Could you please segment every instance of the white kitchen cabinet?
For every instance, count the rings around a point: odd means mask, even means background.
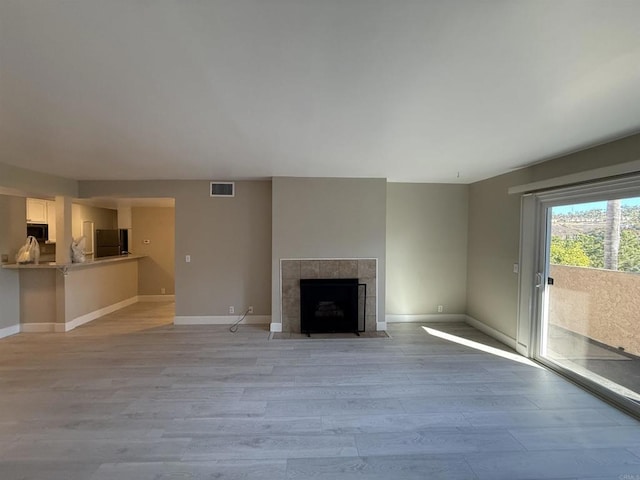
[[[49,243],[56,243],[56,205],[55,201],[46,201],[47,218],[48,228],[48,239]]]
[[[27,218],[27,222],[32,223],[47,223],[47,201],[42,199],[31,198],[27,198],[26,203]]]

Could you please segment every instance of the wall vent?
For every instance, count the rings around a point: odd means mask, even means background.
[[[235,197],[235,186],[234,182],[210,182],[210,197]]]

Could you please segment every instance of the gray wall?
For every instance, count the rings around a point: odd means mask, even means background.
[[[0,195],[0,254],[8,254],[8,263],[15,263],[15,255],[25,241],[26,235],[26,203],[25,198],[5,195]],[[17,271],[0,269],[0,329],[18,324],[20,320],[19,279]]]
[[[37,172],[0,163],[0,193],[23,196],[45,196],[52,197],[56,195],[60,195],[72,197],[77,197],[78,193],[78,182],[74,180]]]
[[[25,243],[26,237],[26,199],[22,197],[0,195],[0,254],[6,254],[9,258],[9,263],[15,263],[15,256],[21,246]]]
[[[236,182],[235,197],[229,198],[210,197],[208,192],[209,182],[198,182],[176,196],[176,316],[191,316],[229,315],[229,306],[235,306],[236,314],[253,305],[255,315],[268,315],[271,309],[270,298],[271,204],[271,182],[267,181]],[[191,263],[185,263],[185,254],[191,255]]]
[[[467,314],[493,328],[514,339],[516,334],[518,283],[518,274],[513,273],[513,264],[519,262],[520,214],[520,195],[507,195],[508,187],[531,182],[531,171],[523,170],[469,185],[469,206],[467,286]]]
[[[466,314],[468,199],[468,185],[434,184],[388,183],[387,188],[387,241],[386,245],[387,277],[386,310],[388,314],[437,314],[437,305],[443,305],[443,313]]]
[[[123,261],[71,268],[66,276],[55,269],[25,269],[19,271],[21,315],[21,323],[60,323],[69,322],[81,316],[123,301],[131,299],[137,295],[138,271],[138,260]]]
[[[113,209],[103,208],[74,203],[72,205],[72,236],[75,238],[82,236],[82,223],[85,221],[89,221],[94,222],[94,229],[113,229],[117,228],[117,210]]]
[[[56,285],[58,281],[64,281],[63,274],[54,269],[25,269],[19,271],[20,293],[20,323],[56,323],[60,305],[58,305],[58,294]]]
[[[209,196],[209,181],[89,181],[80,183],[80,195],[84,197],[100,196],[121,197],[175,197],[175,260],[176,316],[206,316],[229,315],[228,307],[233,305],[238,313],[251,304],[256,315],[269,315],[271,311],[270,279],[271,275],[271,181],[246,181],[236,182],[236,196],[232,198],[213,198]],[[186,254],[191,255],[192,263],[185,263]]]
[[[272,203],[273,219],[273,244],[271,285],[272,291],[272,322],[281,323],[279,263],[282,258],[378,258],[378,321],[383,321],[385,317],[386,215],[386,179],[302,178],[279,177],[273,179],[273,199]]]
[[[136,207],[131,209],[132,223],[132,235],[133,241],[129,246],[130,251],[139,255],[144,255],[148,257],[139,261],[138,284],[138,295],[160,295],[163,287],[167,295],[175,295],[175,209],[168,207]],[[148,245],[143,242],[149,240]]]
[[[533,181],[537,181],[588,170],[622,163],[640,160],[640,134],[636,134],[619,140],[601,145],[575,153],[556,158],[552,160],[536,164],[530,168]]]
[[[69,271],[67,276],[62,278],[64,282],[64,316],[58,319],[69,322],[81,316],[123,301],[131,299],[137,295],[138,279],[138,264],[140,260],[130,260],[124,261],[76,268]],[[41,274],[45,272],[34,272]]]
[[[640,134],[620,140],[538,164],[528,168],[472,184],[469,191],[467,314],[515,340],[517,315],[517,292],[518,276],[511,270],[519,257],[520,195],[508,195],[507,191],[509,187],[552,178],[559,176],[640,159]]]
[[[20,320],[19,283],[18,273],[14,271],[0,269],[0,329],[19,324]]]

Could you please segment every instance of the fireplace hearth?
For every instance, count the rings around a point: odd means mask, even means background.
[[[309,335],[315,333],[352,332],[359,336],[359,282],[357,278],[348,278],[344,279],[300,279],[300,331]]]

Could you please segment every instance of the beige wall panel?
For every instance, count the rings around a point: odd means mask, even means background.
[[[519,262],[520,212],[520,196],[506,194],[509,186],[530,182],[530,171],[519,171],[480,182],[471,185],[469,193],[469,206],[467,296],[467,314],[515,340],[516,330],[518,283],[518,275],[513,272],[513,264]]]
[[[273,234],[272,287],[272,321],[279,323],[281,319],[280,290],[280,259],[289,258],[378,258],[378,321],[384,321],[385,306],[386,226],[386,179],[302,178],[279,177],[273,179]]]
[[[56,275],[63,275],[54,269],[26,269],[19,271],[20,295],[20,319],[21,323],[52,323],[56,322]]]
[[[70,269],[65,280],[65,294],[66,314],[65,323],[76,318],[108,306],[136,296],[138,284],[138,259],[113,263]],[[35,273],[45,273],[41,270]]]
[[[19,288],[19,274],[15,271],[0,269],[0,329],[11,326],[16,325],[20,323],[20,311]]]
[[[6,193],[14,195],[27,196],[44,196],[53,197],[57,195],[61,195],[73,197],[77,197],[78,193],[78,182],[73,180],[30,170],[0,163],[0,193]]]
[[[387,291],[386,308],[388,314],[428,314],[437,313],[437,305],[443,305],[444,313],[466,313],[468,200],[468,185],[389,183],[387,187],[387,250],[386,254],[387,270]]]
[[[147,257],[139,261],[138,288],[139,295],[161,295],[161,289],[165,288],[165,294],[173,295],[175,291],[175,208],[146,207],[142,208],[131,208],[133,242],[129,246],[130,252]],[[148,245],[143,242],[149,240]]]
[[[20,247],[24,244],[26,237],[26,202],[24,197],[0,195],[0,254],[8,256],[8,263],[15,263],[15,256]],[[19,324],[20,320],[19,276],[16,271],[0,270],[0,329]]]
[[[613,165],[628,162],[640,160],[640,134],[636,134],[614,142],[608,143],[560,157],[555,159],[537,164],[531,167],[532,181],[538,181],[570,174]]]
[[[246,181],[236,182],[236,196],[231,198],[213,198],[209,196],[209,181],[87,181],[79,184],[82,197],[101,196],[142,198],[147,197],[159,198],[166,197],[175,198],[176,252],[175,274],[176,316],[195,316],[228,315],[230,305],[235,306],[237,312],[252,304],[255,315],[270,315],[271,305],[271,181]],[[191,255],[191,263],[185,263],[185,255]]]
[[[85,221],[89,221],[94,222],[94,229],[117,229],[117,210],[97,207],[74,203],[72,206],[72,235],[74,239],[82,236],[82,223]]]
[[[176,264],[175,268],[176,316],[202,316],[229,315],[229,306],[234,306],[237,315],[249,306],[254,306],[254,315],[269,315],[271,308],[270,296],[271,254],[271,181],[242,181],[235,184],[235,198],[209,197],[209,182],[184,182],[184,188],[176,194],[175,220],[176,230]],[[191,255],[191,263],[185,263],[185,255]],[[139,238],[136,232],[133,237]]]
[[[469,210],[467,294],[467,311],[469,315],[513,339],[516,335],[517,317],[518,276],[512,272],[513,263],[518,262],[519,255],[520,195],[507,195],[507,188],[554,177],[640,159],[640,135],[635,135],[621,140],[582,151],[510,173],[472,184],[469,193]]]
[[[15,263],[15,256],[20,248],[25,243],[26,237],[26,199],[22,197],[0,195],[0,254],[4,254],[8,255],[8,263]]]
[[[144,198],[176,198],[182,194],[186,194],[191,190],[204,188],[205,193],[208,192],[209,182],[201,181],[155,180],[139,180],[119,181],[99,180],[89,181],[79,181],[79,198],[103,197]]]

